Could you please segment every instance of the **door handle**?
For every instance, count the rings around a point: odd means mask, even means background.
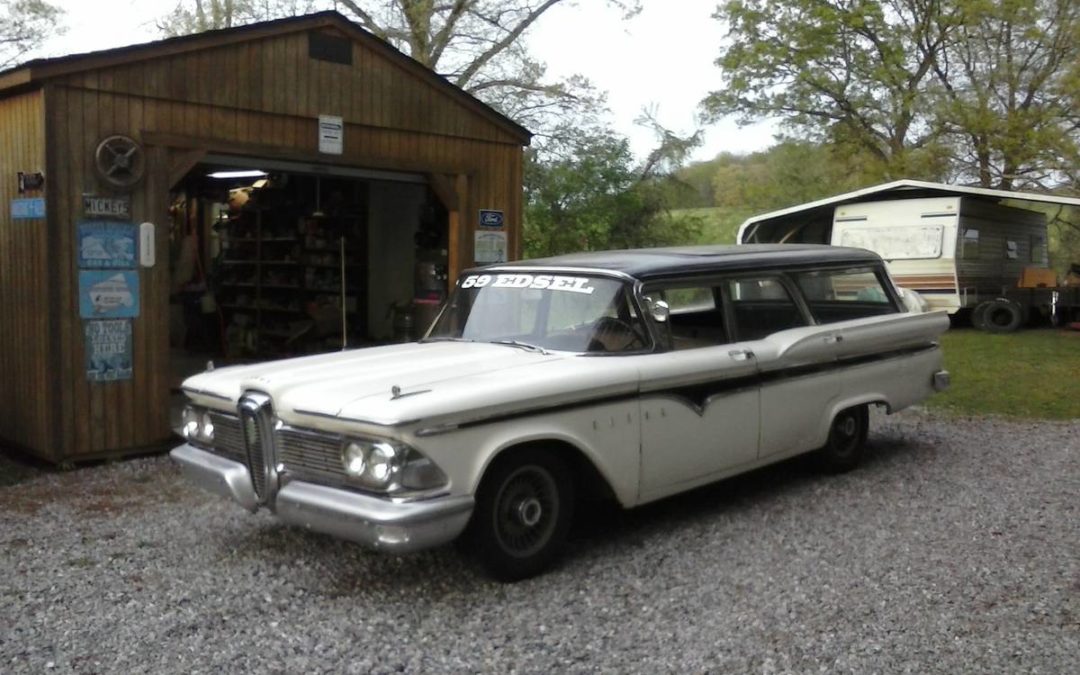
[[[744,361],[749,359],[753,357],[754,353],[752,351],[743,349],[745,350],[729,350],[729,356],[735,361]]]
[[[825,344],[834,344],[839,343],[843,341],[843,336],[838,334],[831,334],[826,336],[825,336],[823,340]]]

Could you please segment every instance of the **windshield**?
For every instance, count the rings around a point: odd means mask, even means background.
[[[648,334],[631,300],[631,290],[628,284],[612,279],[585,275],[530,273],[477,273],[463,276],[448,305],[425,340],[456,339],[487,342],[529,348],[587,353],[612,353],[638,351],[650,346]]]

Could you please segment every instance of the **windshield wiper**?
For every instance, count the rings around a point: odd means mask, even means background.
[[[460,337],[446,336],[434,336],[421,339],[417,342],[423,343],[440,342],[448,341],[455,342],[474,342],[477,340]]]
[[[517,347],[529,351],[546,355],[549,353],[546,350],[539,346],[532,344],[516,340],[491,340],[490,343]]]

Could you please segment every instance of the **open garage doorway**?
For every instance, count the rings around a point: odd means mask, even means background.
[[[430,322],[448,292],[448,213],[423,175],[304,164],[209,154],[174,186],[170,200],[170,329],[174,382],[205,368],[207,360],[223,363],[253,362],[414,339]]]

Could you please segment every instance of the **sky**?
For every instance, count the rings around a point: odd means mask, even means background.
[[[588,77],[598,89],[605,90],[613,128],[628,137],[635,154],[642,158],[654,145],[653,133],[634,123],[645,108],[654,108],[659,122],[676,133],[687,134],[702,126],[705,132],[704,144],[692,157],[696,160],[710,159],[720,152],[746,153],[768,148],[777,129],[768,121],[740,129],[731,119],[703,127],[697,119],[701,99],[720,86],[720,72],[714,64],[724,33],[724,26],[711,17],[718,0],[642,0],[643,12],[624,22],[618,10],[599,0],[578,0],[575,4],[558,5],[536,22],[528,35],[531,54],[548,65],[548,73],[556,78],[577,73]],[[37,56],[54,56],[98,50],[159,39],[154,20],[175,8],[177,0],[50,0],[66,10],[67,33],[49,39]]]

